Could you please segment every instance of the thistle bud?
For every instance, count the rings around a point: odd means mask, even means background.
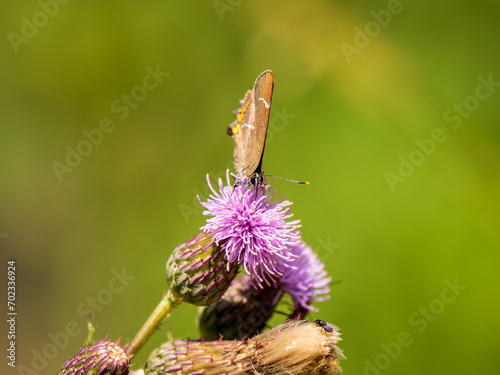
[[[245,341],[213,341],[209,342],[176,340],[164,344],[153,352],[146,363],[145,374],[149,375],[168,374],[182,374],[186,375],[205,374],[217,375],[228,374],[235,375],[239,374],[252,375],[262,374],[285,375],[323,375],[340,374],[339,360],[344,357],[341,350],[335,345],[341,340],[336,326],[320,320],[312,322],[306,321],[290,320],[269,331]]]
[[[283,294],[282,290],[266,285],[262,288],[255,288],[254,284],[250,275],[245,274],[234,280],[229,288],[219,302],[206,307],[199,307],[197,318],[197,323],[201,336],[205,340],[216,340],[222,335],[225,340],[241,339],[253,336],[263,329],[268,321],[274,313],[276,306]]]
[[[254,367],[257,373],[286,374],[332,375],[341,373],[341,368],[339,364],[339,359],[345,359],[341,349],[335,345],[341,340],[337,327],[330,323],[319,320],[312,321],[290,320],[281,325],[256,337],[249,341],[249,345],[255,352],[252,360],[257,362]]]
[[[82,349],[72,357],[66,361],[58,375],[125,375],[129,373],[129,369],[130,359],[123,348],[119,346],[118,342],[116,343],[108,341],[98,341],[91,345]]]
[[[206,233],[201,233],[186,243],[180,245],[174,250],[166,264],[167,277],[167,281],[174,297],[191,304],[201,306],[212,304],[218,301],[225,292],[237,274],[239,267],[236,262],[229,263],[226,258],[225,253],[220,246],[216,245],[212,237]]]
[[[232,357],[227,356],[237,346],[236,342],[228,341],[213,341],[209,342],[197,341],[173,340],[162,345],[153,352],[146,363],[145,370],[145,375],[174,374],[201,374],[205,371],[211,374],[222,374],[233,373],[237,374],[245,372],[233,372],[238,370],[239,366],[235,361],[231,363]]]

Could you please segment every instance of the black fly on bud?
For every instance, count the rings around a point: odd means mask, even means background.
[[[317,319],[315,322],[317,325],[324,328],[324,330],[330,333],[334,332],[334,331],[339,329],[334,325],[325,321]]]

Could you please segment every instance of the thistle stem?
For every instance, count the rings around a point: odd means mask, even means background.
[[[128,355],[131,356],[137,353],[147,341],[150,337],[163,322],[172,310],[176,307],[180,305],[181,301],[172,296],[171,292],[168,291],[136,335],[130,343],[125,348]]]

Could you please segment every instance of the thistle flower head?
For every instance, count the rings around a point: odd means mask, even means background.
[[[199,233],[197,236],[185,243],[178,246],[172,253],[166,265],[167,278],[167,282],[174,297],[188,303],[200,306],[212,304],[218,301],[225,292],[237,274],[239,267],[236,262],[229,263],[226,258],[224,252],[220,246],[216,245],[213,238],[208,233]]]
[[[130,358],[122,347],[120,347],[118,342],[104,341],[98,341],[93,344],[82,349],[72,357],[66,361],[63,365],[59,375],[126,375],[129,371]]]
[[[283,273],[283,269],[288,267],[294,258],[288,249],[299,244],[300,233],[296,229],[300,227],[298,220],[292,221],[285,221],[293,216],[290,211],[291,202],[279,200],[270,202],[274,195],[271,185],[261,185],[252,189],[248,184],[238,184],[234,187],[230,184],[229,175],[227,171],[227,186],[223,185],[222,179],[219,179],[219,192],[213,188],[207,175],[208,183],[213,194],[206,202],[199,202],[207,209],[202,213],[208,216],[212,216],[201,229],[213,236],[215,243],[224,249],[228,262],[238,262],[253,279],[258,286],[262,287],[263,283],[270,285]]]
[[[324,264],[320,261],[318,257],[309,246],[302,242],[297,246],[291,247],[291,253],[298,257],[293,263],[293,268],[289,267],[283,268],[283,274],[279,279],[279,284],[282,290],[290,294],[294,302],[295,311],[294,316],[303,316],[309,310],[318,311],[310,304],[315,301],[323,301],[328,299],[330,290],[329,285],[331,278],[327,276]]]
[[[345,358],[336,344],[341,340],[336,326],[322,321],[311,322],[307,321],[290,320],[260,335],[255,336],[245,341],[192,341],[176,340],[165,343],[152,353],[146,364],[145,373],[149,375],[170,374],[210,374],[215,375],[230,374],[234,375],[241,374],[308,375],[335,375],[341,372],[338,360]]]
[[[262,288],[256,288],[249,275],[244,275],[234,280],[224,296],[216,303],[200,309],[197,318],[197,323],[202,338],[206,340],[215,340],[222,335],[224,339],[242,339],[256,334],[264,328],[269,320],[274,314],[276,307],[282,296],[286,291],[293,298],[294,310],[289,316],[296,318],[304,318],[309,311],[318,311],[310,304],[315,301],[322,301],[328,299],[330,277],[328,277],[323,264],[312,250],[302,242],[299,246],[292,247],[291,252],[297,257],[290,267],[284,268],[282,276],[271,286],[266,285]]]

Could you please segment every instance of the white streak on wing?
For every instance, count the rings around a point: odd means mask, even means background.
[[[294,340],[292,344],[294,345],[288,346],[286,347],[285,350],[292,349],[296,347],[297,345],[295,341]]]
[[[245,124],[247,123],[243,124],[242,123],[241,128],[246,127],[247,127],[253,130],[254,128],[254,126],[249,124]]]
[[[258,101],[263,101],[264,104],[267,109],[269,109],[270,105],[270,103],[267,103],[265,99],[263,98],[258,98]]]

